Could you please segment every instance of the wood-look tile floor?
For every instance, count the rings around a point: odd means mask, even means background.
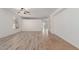
[[[62,39],[57,36],[53,34],[48,34],[48,36],[43,34],[40,32],[21,32],[17,33],[13,35],[3,38],[0,39],[0,50],[77,50],[77,48],[68,43]]]

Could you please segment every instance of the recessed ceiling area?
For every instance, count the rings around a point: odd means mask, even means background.
[[[23,18],[29,18],[27,19],[32,18],[30,19],[35,18],[46,18],[50,16],[48,15],[50,15],[58,8],[24,8],[30,12],[30,16],[29,14],[24,14],[21,12],[20,16]],[[19,8],[14,8],[16,11],[17,12],[21,9]]]

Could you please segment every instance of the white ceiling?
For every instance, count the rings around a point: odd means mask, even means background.
[[[21,12],[21,17],[24,18],[46,18],[56,10],[58,8],[30,8],[28,9],[31,15],[26,15],[22,13]],[[12,9],[14,12],[18,12],[20,10],[16,8],[12,8]]]
[[[31,8],[33,9],[29,9],[29,10],[31,14],[32,15],[22,15],[25,17],[33,17],[42,18],[46,18],[47,17],[57,9],[55,8]]]

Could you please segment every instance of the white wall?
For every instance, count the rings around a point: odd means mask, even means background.
[[[41,19],[23,19],[22,22],[22,31],[41,31],[42,29],[42,23]]]
[[[17,30],[12,28],[14,22],[13,18],[15,15],[15,14],[8,10],[3,8],[1,8],[0,11],[0,38],[5,37],[9,35],[13,34],[20,31],[20,29]]]
[[[73,45],[79,48],[79,9],[77,8],[68,8],[70,9],[66,9],[64,10],[60,13],[56,15],[55,16],[51,15],[52,16],[51,21],[51,26],[50,24],[51,30],[49,30],[53,33],[54,33],[59,36]]]
[[[52,15],[49,15],[51,16],[47,19],[49,19],[48,23],[49,27],[48,26],[49,32],[55,33],[54,32],[54,20]]]

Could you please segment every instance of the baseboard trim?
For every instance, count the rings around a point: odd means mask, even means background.
[[[62,40],[66,42],[77,49],[78,51],[79,49],[79,48],[74,45],[73,44],[66,40],[62,37],[56,34],[54,34],[50,32],[49,33],[49,34],[54,35]]]

